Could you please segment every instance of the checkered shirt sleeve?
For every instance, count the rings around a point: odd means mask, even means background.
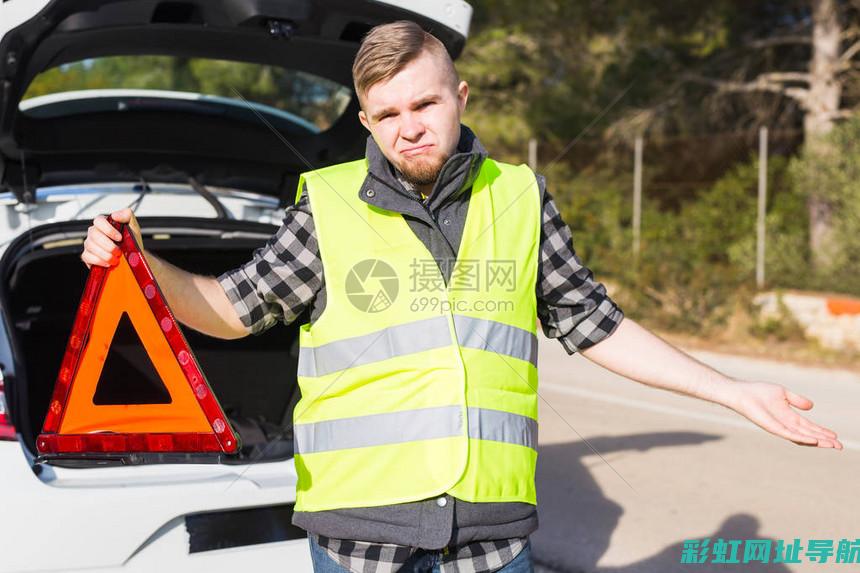
[[[608,296],[605,286],[594,279],[592,271],[584,265],[575,252],[570,229],[564,221],[549,192],[545,190],[543,202],[543,218],[541,234],[541,252],[537,284],[538,314],[544,334],[551,338],[557,338],[569,354],[589,348],[612,334],[624,317],[623,310]]]
[[[242,322],[252,334],[260,334],[279,321],[289,325],[310,304],[322,286],[323,270],[307,193],[302,193],[300,200],[295,204],[286,207],[282,225],[265,245],[255,250],[250,261],[238,268],[224,273],[217,279],[235,308]]]

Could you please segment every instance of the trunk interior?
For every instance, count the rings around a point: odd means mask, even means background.
[[[60,235],[65,238],[57,242],[58,233],[31,238],[21,237],[3,256],[4,302],[16,356],[16,397],[19,427],[31,452],[35,452],[35,438],[40,431],[88,272],[79,258],[84,231],[69,232],[68,226]],[[219,340],[182,326],[183,332],[227,416],[242,439],[243,446],[239,455],[222,457],[222,461],[228,463],[285,459],[292,456],[292,412],[299,395],[295,374],[298,354],[298,326],[306,320],[300,318],[290,326],[277,325],[261,335],[234,340]],[[250,260],[254,248],[261,246],[276,228],[266,225],[232,222],[231,236],[236,237],[237,226],[244,225],[246,230],[239,238],[224,238],[220,231],[209,229],[200,234],[181,234],[185,229],[158,240],[144,236],[148,249],[184,270],[215,276]],[[146,369],[146,358],[134,341],[121,341],[116,337],[111,352],[116,348],[122,374],[101,397],[109,403],[146,403],[146,388],[127,383],[125,375]]]

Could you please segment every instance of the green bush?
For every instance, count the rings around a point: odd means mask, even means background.
[[[755,258],[758,170],[757,159],[735,166],[711,187],[697,194],[676,212],[661,211],[655,201],[648,201],[647,188],[643,200],[641,248],[637,262],[632,253],[631,208],[631,183],[629,175],[616,175],[605,171],[589,172],[570,177],[563,166],[556,166],[551,174],[559,184],[549,184],[565,219],[571,227],[577,252],[598,278],[613,277],[622,286],[625,310],[668,329],[705,334],[725,324],[737,302],[751,299],[755,292]],[[768,285],[798,287],[808,276],[807,220],[803,197],[796,193],[788,178],[788,163],[785,158],[772,157],[768,169],[767,239],[766,264]]]

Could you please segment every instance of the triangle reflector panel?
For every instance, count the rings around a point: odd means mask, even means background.
[[[238,436],[233,431],[186,341],[129,229],[111,220],[112,224],[122,232],[119,262],[110,268],[95,266],[91,268],[62,362],[42,431],[37,440],[37,447],[41,455],[168,452],[185,453],[210,452],[236,453],[240,446]]]
[[[171,403],[171,395],[163,383],[127,313],[124,311],[117,327],[93,396],[93,403],[97,405],[117,405]]]

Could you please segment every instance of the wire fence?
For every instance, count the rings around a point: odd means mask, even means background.
[[[663,213],[679,213],[685,205],[690,205],[741,165],[757,169],[757,177],[742,181],[744,192],[754,199],[750,204],[752,225],[746,231],[755,239],[754,260],[756,285],[761,289],[766,286],[768,234],[766,213],[775,196],[792,192],[790,180],[780,176],[786,162],[800,150],[804,133],[799,129],[770,129],[763,127],[756,130],[667,137],[645,135],[626,141],[580,140],[562,159],[557,159],[562,145],[551,141],[531,139],[522,144],[522,153],[513,160],[526,162],[539,173],[554,160],[564,165],[562,175],[586,179],[599,174],[597,181],[611,180],[622,195],[621,223],[629,232],[629,248],[636,261],[653,241],[643,241],[643,207]],[[769,171],[768,164],[772,158],[782,159],[776,169]],[[571,197],[562,191],[560,202],[570,202]],[[796,220],[795,224],[800,233],[805,222]],[[738,225],[742,222],[726,220],[725,225]],[[570,218],[577,218],[582,213],[573,213]],[[582,191],[582,184],[572,194]]]

